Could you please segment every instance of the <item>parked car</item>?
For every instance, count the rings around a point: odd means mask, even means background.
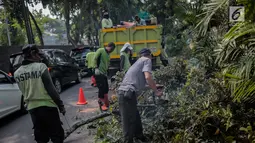
[[[87,53],[91,52],[91,47],[87,46],[88,47],[81,47],[73,49],[72,50],[70,53],[70,56],[74,59],[76,60],[79,65],[80,70],[82,74],[83,77],[87,72],[89,72],[86,63],[85,65],[86,57]]]
[[[67,84],[72,83],[70,82],[76,81],[76,83],[80,83],[81,81],[81,75],[79,71],[79,67],[76,61],[73,59],[66,53],[62,50],[56,49],[42,49],[43,54],[42,61],[44,63],[48,66],[48,69],[50,73],[54,84],[56,88],[59,93],[62,91],[62,87]],[[14,72],[21,66],[23,59],[22,53],[18,53],[10,56],[10,61],[11,65],[10,72],[13,75]]]
[[[24,113],[26,112],[26,108],[25,104],[23,100],[22,94],[18,87],[17,83],[15,83],[15,80],[6,73],[1,70],[0,71],[0,119],[8,115],[17,111]]]

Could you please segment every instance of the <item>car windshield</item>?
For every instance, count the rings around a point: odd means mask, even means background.
[[[72,55],[71,56],[76,59],[85,58],[86,54],[91,51],[89,50],[91,49],[80,49],[82,50],[78,50],[72,51]]]

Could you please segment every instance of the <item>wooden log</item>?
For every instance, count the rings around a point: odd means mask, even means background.
[[[113,114],[109,112],[104,112],[106,113],[102,113],[95,116],[86,120],[83,120],[79,121],[73,125],[72,126],[70,129],[66,130],[65,135],[65,139],[72,133],[80,127],[84,125],[92,122],[99,119],[110,116]]]
[[[66,130],[65,135],[65,139],[76,130],[80,127],[86,124],[88,124],[99,119],[110,116],[114,114],[120,116],[120,114],[118,110],[113,111],[112,113],[110,112],[105,112],[97,115],[88,119],[79,121],[75,123],[75,124],[71,126],[71,128]],[[147,105],[136,105],[139,107],[156,107],[156,105],[154,104],[149,105],[149,104]]]

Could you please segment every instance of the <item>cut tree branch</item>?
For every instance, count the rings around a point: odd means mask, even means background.
[[[42,33],[39,26],[38,25],[36,20],[31,12],[27,9],[31,18],[32,18],[32,20],[36,28],[36,32],[37,31],[41,46],[44,46],[44,42]]]
[[[106,112],[107,113],[102,113],[86,120],[82,120],[74,124],[70,129],[66,130],[65,137],[65,139],[72,133],[77,129],[82,126],[86,124],[90,123],[101,118],[107,117],[111,115],[112,115],[112,113]]]

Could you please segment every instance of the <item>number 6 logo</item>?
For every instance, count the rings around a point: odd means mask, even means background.
[[[230,21],[234,22],[237,21],[244,21],[244,7],[242,6],[230,6],[230,12],[229,17]]]
[[[241,8],[237,8],[232,14],[232,19],[234,20],[238,20],[238,18],[239,18],[241,14],[240,13],[240,9],[243,9]]]

